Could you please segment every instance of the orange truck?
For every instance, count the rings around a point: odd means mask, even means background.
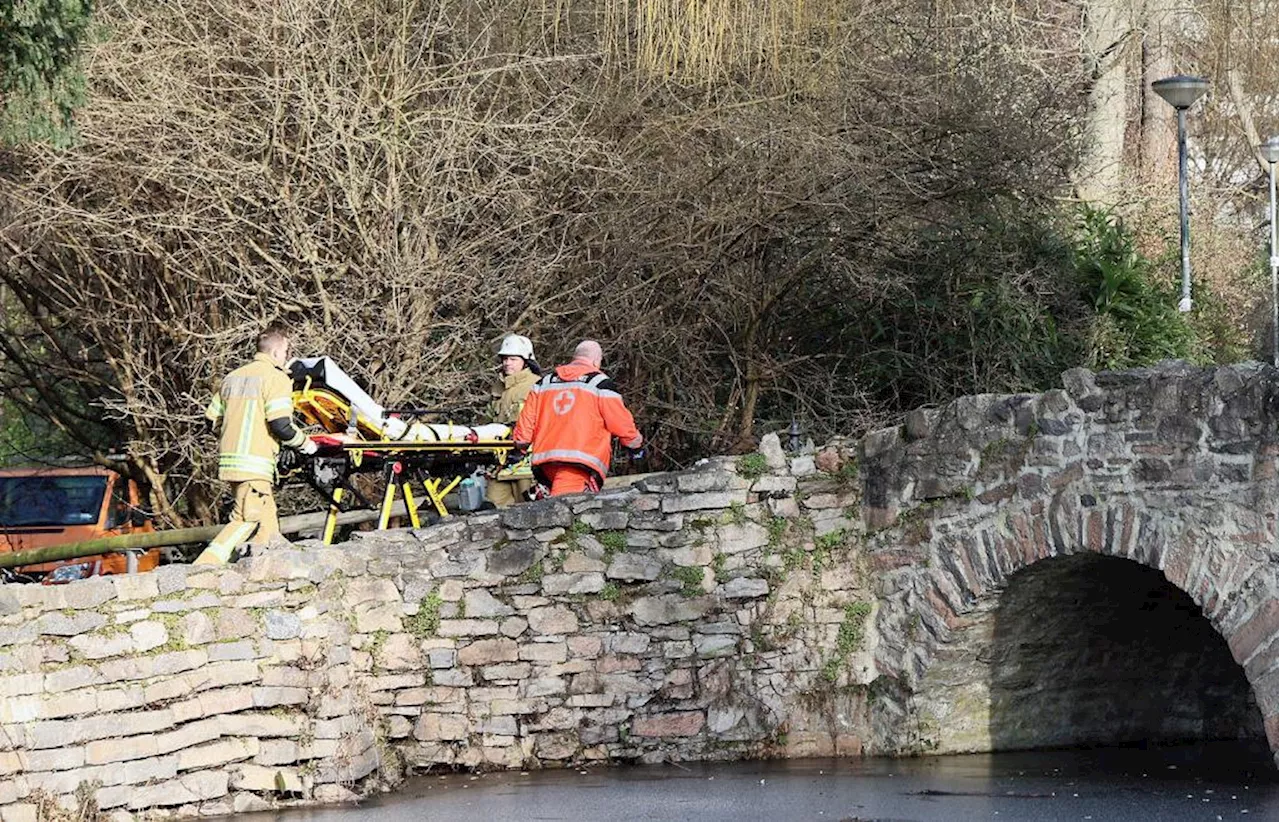
[[[136,483],[111,470],[100,467],[38,467],[0,469],[0,553],[29,550],[107,537],[150,532],[155,528],[140,507],[141,497]],[[96,575],[126,573],[130,557],[120,552],[49,562],[1,571],[7,581],[40,581],[46,584],[57,584]],[[160,563],[160,549],[152,549],[136,556],[136,571],[150,571]]]

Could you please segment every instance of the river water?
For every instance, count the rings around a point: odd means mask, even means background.
[[[1156,750],[1114,749],[928,757],[911,759],[805,760],[652,766],[595,767],[583,769],[416,776],[396,792],[355,806],[332,807],[250,815],[261,822],[269,818],[281,822],[497,822],[515,820],[825,820],[832,822],[959,822],[963,820],[1103,820],[1179,822],[1227,820],[1276,820],[1280,810],[1275,762],[1267,749],[1216,743]]]

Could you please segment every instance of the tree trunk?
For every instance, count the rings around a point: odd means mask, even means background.
[[[1174,57],[1177,29],[1175,25],[1180,3],[1175,0],[1147,0],[1145,7],[1142,45],[1141,108],[1138,167],[1144,182],[1159,182],[1177,178],[1176,111],[1152,90],[1151,83],[1177,73]]]
[[[1124,148],[1128,105],[1128,87],[1125,57],[1132,34],[1132,0],[1088,0],[1085,4],[1084,36],[1082,40],[1083,58],[1092,83],[1089,89],[1083,155],[1077,172],[1076,193],[1081,200],[1104,203],[1115,203],[1123,189]]]

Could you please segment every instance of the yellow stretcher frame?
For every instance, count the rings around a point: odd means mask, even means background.
[[[353,434],[362,438],[341,443],[340,448],[346,454],[349,467],[359,469],[367,458],[382,461],[386,485],[379,510],[378,531],[387,529],[397,494],[403,495],[412,527],[422,527],[411,479],[401,479],[398,465],[408,461],[411,470],[422,474],[421,483],[427,498],[441,518],[449,517],[443,498],[460,484],[463,476],[453,473],[438,476],[430,474],[431,462],[457,463],[468,457],[481,457],[474,462],[491,462],[501,467],[515,444],[511,440],[443,441],[412,441],[384,439],[385,432],[380,420],[373,420],[356,410],[352,433],[351,405],[342,395],[322,386],[314,386],[309,376],[301,389],[294,389],[292,396],[294,408],[308,426],[319,427],[332,434]],[[322,537],[323,544],[332,544],[343,499],[348,489],[339,484],[332,493]]]
[[[515,444],[509,440],[481,440],[474,442],[416,442],[376,440],[343,442],[339,447],[347,455],[349,464],[358,468],[368,458],[381,459],[386,483],[379,511],[378,530],[387,530],[397,495],[403,495],[411,524],[415,528],[422,527],[411,479],[401,479],[402,471],[395,467],[409,461],[411,468],[426,474],[421,480],[423,490],[439,516],[444,519],[449,516],[443,499],[461,483],[462,476],[455,474],[436,476],[429,474],[432,460],[423,460],[424,456],[436,455],[442,462],[457,463],[460,458],[481,456],[498,465],[503,464]],[[322,536],[323,544],[332,544],[346,488],[339,486],[333,491]]]

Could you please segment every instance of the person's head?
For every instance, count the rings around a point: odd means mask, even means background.
[[[584,340],[577,345],[574,352],[574,359],[584,361],[589,363],[594,367],[598,368],[602,365],[603,355],[602,349],[598,342],[591,340]]]
[[[287,332],[284,327],[273,322],[259,334],[257,341],[257,351],[266,354],[277,366],[282,367],[288,362],[290,350],[290,340]]]
[[[515,374],[530,366],[535,360],[532,344],[529,338],[520,335],[512,334],[504,338],[497,352],[502,374],[509,376]]]

